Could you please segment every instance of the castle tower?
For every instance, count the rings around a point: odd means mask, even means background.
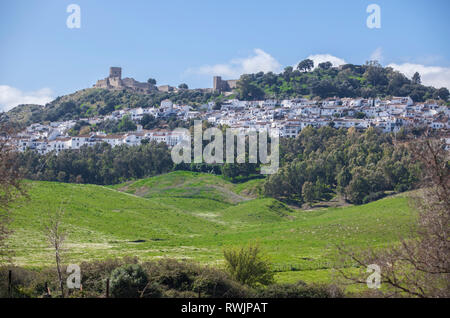
[[[117,78],[121,79],[121,74],[122,70],[121,67],[110,67],[110,72],[109,77],[112,78],[116,77]]]
[[[213,79],[213,90],[216,91],[221,91],[222,89],[222,80],[220,76],[214,76]]]

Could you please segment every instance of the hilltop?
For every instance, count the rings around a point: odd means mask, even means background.
[[[75,262],[119,256],[132,255],[144,259],[159,257],[172,257],[182,259],[190,259],[203,263],[221,263],[223,247],[240,246],[250,241],[258,241],[269,254],[279,272],[277,277],[281,281],[299,280],[330,280],[333,244],[343,243],[353,247],[382,246],[395,243],[408,232],[414,216],[405,195],[386,198],[366,205],[308,211],[293,209],[273,198],[251,197],[243,194],[247,189],[255,187],[255,182],[234,185],[217,176],[179,171],[110,187],[35,181],[28,181],[30,199],[16,204],[13,226],[15,232],[10,242],[16,253],[15,262],[20,265],[40,267],[53,264],[52,250],[46,246],[42,225],[48,211],[53,211],[62,205],[65,210],[64,225],[68,232],[64,262]]]
[[[74,93],[58,97],[54,100],[44,106],[38,105],[19,105],[6,113],[7,119],[12,122],[26,126],[33,123],[51,121],[77,120],[81,118],[88,118],[100,115],[106,115],[116,110],[141,107],[158,107],[162,100],[169,99],[177,102],[197,104],[204,103],[219,95],[218,93],[206,92],[195,90],[181,90],[178,92],[162,92],[156,91],[146,94],[128,90],[113,90],[98,88],[89,88],[78,91]]]
[[[332,67],[331,63],[322,63],[313,69],[306,59],[300,63],[298,68],[286,67],[283,72],[276,74],[271,72],[242,75],[239,80],[233,82],[233,91],[223,95],[220,90],[202,89],[182,89],[175,91],[162,91],[154,90],[144,93],[128,89],[119,89],[90,88],[57,98],[43,107],[38,105],[20,105],[6,113],[10,120],[23,125],[39,122],[71,120],[109,114],[113,111],[119,109],[143,107],[158,107],[162,100],[169,99],[176,103],[185,104],[196,107],[209,102],[214,102],[219,105],[227,99],[237,98],[241,100],[251,100],[303,98],[354,97],[373,98],[391,96],[409,96],[416,102],[422,102],[431,99],[439,99],[445,103],[450,95],[447,88],[436,88],[422,85],[419,73],[411,79],[389,67],[383,67],[374,61],[363,65],[348,64],[337,67]]]
[[[389,67],[384,67],[374,60],[363,65],[346,64],[334,68],[331,63],[327,62],[314,65],[313,61],[308,59],[299,63],[296,69],[287,66],[282,73],[276,74],[271,72],[242,75],[237,84],[238,97],[243,100],[265,99],[269,98],[278,99],[283,99],[303,97],[313,98],[344,97],[352,98],[356,97],[371,98],[391,96],[410,96],[414,102],[423,102],[429,99],[440,99],[446,102],[450,94],[447,88],[436,88],[422,85],[419,72],[415,74],[413,78],[408,78],[403,74]]]

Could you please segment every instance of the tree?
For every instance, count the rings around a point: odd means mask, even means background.
[[[421,84],[421,77],[419,73],[417,72],[415,72],[412,78],[412,80],[413,84],[417,84],[417,85]]]
[[[221,168],[222,174],[225,178],[229,178],[233,183],[235,180],[235,178],[239,176],[240,169],[237,164],[233,163],[234,164],[226,163],[222,165],[222,170]]]
[[[318,66],[321,70],[322,69],[327,70],[331,68],[332,67],[332,63],[328,61],[327,62],[319,63]]]
[[[315,191],[315,186],[312,182],[308,181],[307,181],[303,184],[302,189],[302,196],[305,202],[307,202],[309,205],[311,207],[316,198]]]
[[[122,132],[131,131],[133,131],[137,129],[137,127],[135,123],[129,118],[131,117],[127,115],[123,117],[122,118],[118,125],[118,130]]]
[[[252,82],[252,78],[249,74],[245,74],[240,77],[240,79],[237,83],[237,89],[239,93],[239,98],[242,100],[258,100],[263,98],[265,93],[264,92],[259,86]]]
[[[149,78],[147,81],[147,83],[151,84],[152,85],[156,85],[157,81],[153,78]]]
[[[298,64],[297,69],[302,72],[307,72],[314,68],[314,62],[310,59],[305,59]]]
[[[12,203],[20,197],[26,195],[25,188],[21,181],[22,176],[18,168],[18,158],[17,160],[18,153],[14,151],[14,149],[10,142],[10,139],[15,130],[5,124],[0,123],[0,262],[4,260],[8,260],[11,255],[11,252],[8,247],[7,239],[12,232],[8,227],[11,221],[10,209]]]
[[[368,63],[366,72],[364,73],[364,77],[366,78],[369,83],[375,86],[382,86],[387,84],[388,82],[388,78],[387,78],[385,69],[377,62],[376,61],[372,61]]]
[[[157,119],[152,115],[148,114],[144,114],[144,115],[141,120],[140,123],[143,127],[145,129],[152,129],[156,127],[158,123],[158,119]]]
[[[253,287],[260,285],[268,285],[274,282],[274,274],[271,268],[271,264],[267,258],[262,252],[258,245],[250,245],[246,247],[224,250],[225,264],[227,270],[233,278],[243,284]]]
[[[348,168],[345,167],[341,169],[341,171],[337,174],[336,178],[337,184],[337,190],[340,194],[344,196],[344,200],[348,199],[347,198],[345,189],[348,185],[352,178],[352,177],[349,171],[348,172]]]
[[[353,176],[349,184],[346,188],[346,195],[350,202],[357,204],[359,204],[363,203],[363,201],[364,197],[370,193],[370,187],[368,182],[366,178],[362,175],[361,170],[362,169],[358,169],[356,173]]]
[[[54,247],[55,255],[56,265],[61,294],[61,297],[64,297],[64,285],[62,275],[61,265],[61,261],[62,245],[65,239],[66,234],[61,225],[64,213],[64,210],[61,208],[54,213],[49,214],[48,220],[45,226],[45,232],[48,242],[53,249]]]
[[[222,107],[222,102],[220,101],[215,101],[213,108],[213,110],[220,110]]]
[[[443,100],[446,101],[448,100],[450,94],[448,89],[444,87],[440,88],[437,92],[438,97]]]
[[[184,83],[180,84],[179,84],[178,88],[181,89],[186,89],[187,90],[188,89],[188,85]]]

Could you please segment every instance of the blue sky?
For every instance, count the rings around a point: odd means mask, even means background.
[[[425,84],[450,87],[450,23],[448,16],[450,1],[401,0],[389,1],[374,0],[312,1],[288,0],[239,0],[217,1],[209,0],[171,1],[135,0],[129,1],[83,0],[1,0],[0,5],[0,109],[8,109],[20,102],[45,102],[49,99],[91,86],[99,79],[107,76],[109,66],[122,66],[124,75],[144,82],[150,77],[156,78],[159,84],[177,85],[185,81],[190,87],[211,87],[213,74],[222,75],[226,78],[238,77],[241,72],[264,70],[278,71],[312,55],[316,60],[331,59],[337,64],[344,62],[361,64],[372,58],[378,58],[383,65],[391,65],[408,74],[419,70]],[[366,26],[367,6],[373,3],[381,7],[381,29],[370,29]],[[81,29],[67,29],[67,6],[73,3],[81,7]]]

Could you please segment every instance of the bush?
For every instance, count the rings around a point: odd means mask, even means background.
[[[91,297],[90,296],[94,297],[100,295],[105,294],[106,290],[106,279],[110,277],[112,272],[116,269],[127,264],[137,264],[138,262],[137,258],[126,257],[122,259],[118,258],[112,259],[101,260],[89,262],[84,262],[80,264],[81,271],[82,275],[82,281],[83,291],[87,297]]]
[[[175,289],[181,291],[191,291],[193,282],[194,282],[195,278],[201,270],[197,268],[194,264],[178,261],[174,259],[164,259],[157,262],[148,262],[143,264],[152,281],[165,286],[168,289]]]
[[[31,298],[40,297],[46,294],[45,284],[47,283],[47,285],[51,291],[57,292],[58,286],[57,274],[55,268],[48,268],[40,270],[32,270],[14,266],[10,267],[0,267],[0,298],[5,298],[9,297],[8,290],[8,274],[9,270],[12,270],[12,298]],[[54,293],[52,295],[56,297],[57,293]]]
[[[250,245],[245,248],[224,250],[224,255],[226,263],[226,267],[231,276],[239,282],[245,285],[252,287],[259,285],[268,285],[274,282],[274,274],[271,269],[271,264],[264,254],[263,255],[261,250],[258,245]]]
[[[163,290],[164,297],[201,297],[205,298],[212,297],[230,298],[249,297],[251,291],[247,288],[234,280],[221,270],[209,267],[205,267],[189,262],[185,262],[172,259],[163,259],[156,262],[147,262],[142,264],[149,276],[149,280],[159,285]]]
[[[141,295],[145,298],[161,298],[163,295],[162,287],[159,284],[155,283],[148,283],[146,287],[144,289],[143,295]]]
[[[386,196],[386,195],[384,191],[379,191],[381,192],[377,192],[371,193],[363,198],[362,203],[365,204],[373,201],[378,200]]]
[[[258,297],[265,298],[323,298],[342,297],[343,295],[341,291],[334,286],[320,285],[308,285],[301,281],[294,284],[274,284],[270,285],[266,288],[260,289],[258,293]]]
[[[203,268],[199,276],[197,276],[194,282],[193,286],[193,290],[197,292],[199,297],[207,297],[232,298],[243,298],[252,296],[251,291],[247,288],[239,283],[233,280],[225,273],[216,269],[212,268]]]
[[[146,286],[148,282],[148,278],[146,273],[141,266],[137,264],[127,265],[118,268],[114,270],[111,274],[110,280],[111,296],[119,298],[133,298],[140,297]]]

